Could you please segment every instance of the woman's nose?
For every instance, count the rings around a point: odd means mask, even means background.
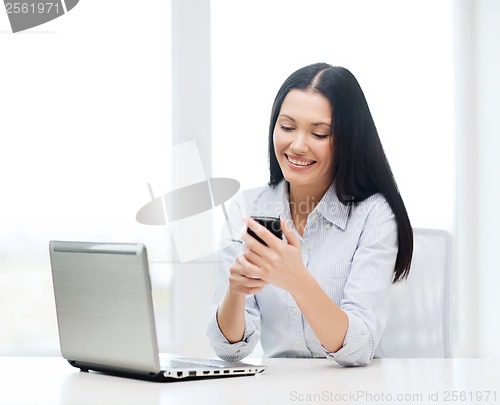
[[[292,142],[290,146],[291,151],[298,155],[306,153],[308,149],[306,135],[301,133],[297,133]]]

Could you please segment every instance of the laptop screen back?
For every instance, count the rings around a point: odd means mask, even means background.
[[[62,356],[67,359],[119,368],[156,372],[160,370],[150,281],[148,269],[146,248],[141,244],[120,244],[50,241],[50,254],[60,341]]]

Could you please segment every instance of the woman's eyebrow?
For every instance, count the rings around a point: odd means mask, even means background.
[[[320,122],[311,123],[311,126],[327,125],[327,126],[331,127],[331,124],[329,123],[320,121]],[[294,122],[296,122],[296,120],[292,117],[286,114],[280,114],[278,117],[278,118],[283,117],[288,119]]]
[[[295,119],[290,116],[286,114],[281,114],[277,117],[279,118],[280,117],[285,117],[295,122]]]

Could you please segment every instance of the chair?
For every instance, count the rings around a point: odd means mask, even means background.
[[[382,336],[378,352],[385,357],[452,357],[451,308],[452,304],[451,285],[452,239],[448,232],[441,230],[416,228],[414,232],[414,250],[412,263],[409,275],[407,279],[392,285],[390,291],[390,306],[387,326]]]

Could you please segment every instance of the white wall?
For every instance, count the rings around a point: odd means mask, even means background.
[[[500,264],[498,250],[500,223],[499,205],[500,195],[499,177],[500,173],[500,29],[500,2],[496,0],[483,0],[475,2],[476,46],[476,53],[477,115],[477,125],[475,133],[470,134],[477,142],[479,155],[478,164],[478,198],[477,202],[478,220],[478,251],[477,268],[470,270],[478,277],[479,287],[478,315],[481,321],[479,325],[478,355],[489,357],[500,357],[500,347],[498,343],[500,336],[500,325],[498,312],[500,308]]]
[[[500,277],[497,253],[498,230],[500,226],[500,218],[497,207],[500,194],[497,177],[500,172],[500,161],[497,154],[500,149],[500,126],[498,120],[500,101],[500,2],[493,0],[461,0],[456,2],[456,82],[457,188],[457,208],[455,250],[456,270],[455,284],[456,288],[456,311],[458,342],[455,352],[457,356],[499,357],[500,353],[498,342],[500,331],[497,312],[500,307],[499,293]]]

